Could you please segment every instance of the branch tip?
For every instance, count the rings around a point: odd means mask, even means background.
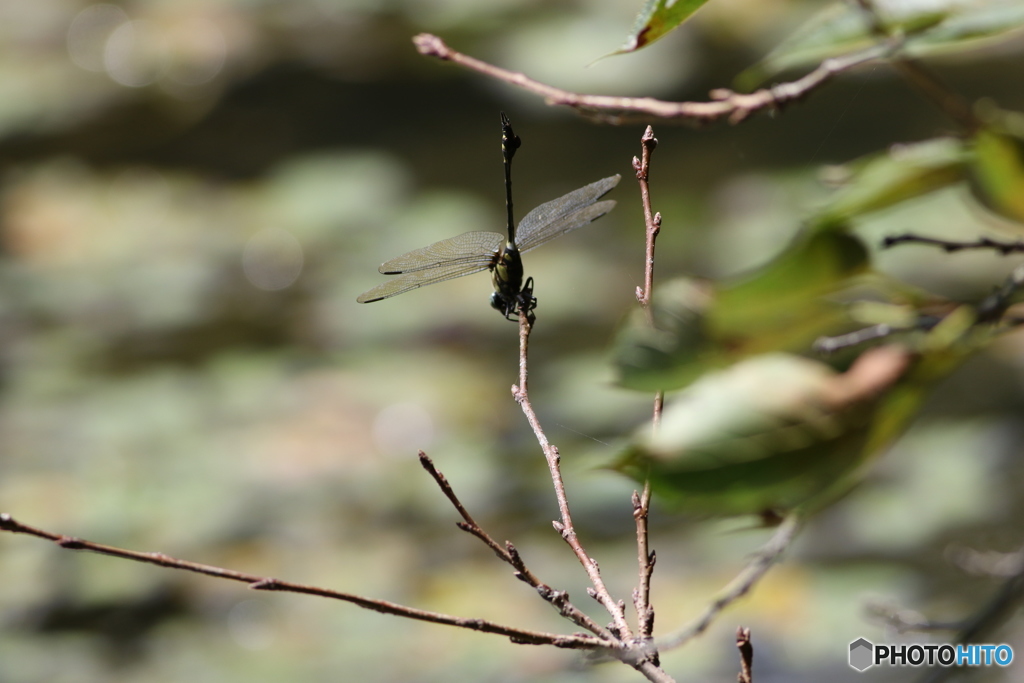
[[[738,676],[738,683],[753,683],[752,673],[753,657],[753,647],[751,641],[751,634],[749,628],[742,626],[738,628],[736,636],[736,645],[739,650],[741,659],[741,670]]]
[[[446,44],[437,36],[427,33],[421,33],[413,37],[413,42],[418,52],[425,56],[433,56],[445,60],[449,59],[448,54],[450,50]]]

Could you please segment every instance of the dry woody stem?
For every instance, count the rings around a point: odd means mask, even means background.
[[[741,661],[741,668],[737,678],[738,683],[753,683],[753,677],[752,673],[753,663],[753,645],[752,647],[750,628],[739,627],[737,631],[736,642],[737,647],[740,653]]]
[[[625,619],[623,605],[615,601],[604,584],[597,562],[586,552],[576,534],[572,519],[560,466],[560,456],[557,448],[549,442],[529,399],[528,388],[528,345],[532,324],[523,309],[519,317],[520,342],[519,383],[512,387],[513,396],[520,405],[532,429],[545,457],[553,485],[561,519],[553,522],[554,527],[573,551],[586,572],[593,587],[589,592],[611,615],[618,637],[624,640],[632,639],[631,629]]]
[[[0,513],[0,530],[15,533],[25,534],[52,541],[64,549],[89,551],[114,557],[245,583],[253,590],[299,593],[348,602],[369,610],[416,620],[447,625],[506,636],[513,642],[523,644],[543,644],[576,649],[604,649],[607,643],[597,637],[584,634],[562,635],[516,628],[481,619],[460,617],[417,609],[390,602],[342,592],[320,587],[294,583],[275,578],[266,577],[178,559],[159,552],[148,553],[133,551],[54,533],[22,524],[6,513]]]
[[[708,123],[723,119],[735,124],[762,110],[774,111],[803,98],[838,75],[874,60],[889,56],[903,43],[900,37],[888,38],[879,44],[857,53],[824,61],[815,69],[796,81],[779,84],[750,93],[738,93],[728,89],[717,89],[711,92],[711,102],[670,102],[648,97],[640,98],[581,94],[564,90],[533,80],[522,73],[510,71],[487,63],[454,50],[435,35],[423,33],[414,37],[413,41],[420,54],[445,60],[528,91],[540,96],[551,106],[567,106],[598,121],[619,124],[652,117],[669,120]]]
[[[738,599],[748,593],[776,562],[797,536],[802,522],[796,513],[792,513],[783,520],[767,543],[759,550],[748,564],[719,594],[698,618],[685,627],[659,640],[658,645],[660,650],[674,649],[682,646],[705,631],[722,611]]]
[[[948,253],[952,253],[964,250],[977,250],[990,249],[1003,255],[1008,255],[1012,253],[1024,252],[1024,241],[1019,240],[1011,241],[1000,241],[984,237],[971,241],[959,241],[921,236],[911,233],[886,237],[882,244],[883,248],[889,248],[903,244],[916,244],[933,246],[942,249]]]
[[[432,477],[463,518],[463,522],[458,523],[459,528],[476,537],[490,547],[499,558],[514,568],[516,577],[536,589],[540,596],[558,610],[561,615],[581,627],[609,642],[614,641],[614,636],[571,603],[566,592],[556,590],[544,583],[530,571],[512,543],[507,541],[504,545],[500,544],[482,529],[462,504],[444,475],[435,466],[433,462],[424,452],[420,451],[419,458],[422,466]]]
[[[644,286],[636,288],[636,297],[644,312],[648,325],[655,325],[651,305],[653,288],[656,240],[661,228],[661,213],[653,213],[649,184],[649,174],[651,157],[658,144],[652,126],[648,126],[641,138],[642,151],[640,158],[634,157],[632,161],[640,189],[644,215],[645,241]],[[638,585],[633,595],[635,609],[637,613],[639,636],[644,641],[651,641],[653,633],[655,614],[650,598],[650,584],[657,556],[649,547],[649,532],[648,525],[651,491],[650,482],[645,480],[642,494],[634,492],[632,501],[636,530],[639,573]],[[664,392],[658,391],[655,395],[652,419],[652,429],[658,430],[664,403]]]

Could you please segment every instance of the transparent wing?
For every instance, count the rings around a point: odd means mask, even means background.
[[[532,210],[520,221],[515,234],[516,245],[521,253],[537,247],[556,237],[581,227],[607,213],[615,206],[616,202],[612,200],[597,202],[599,198],[616,186],[622,177],[617,174],[585,186],[556,199],[540,205]]]
[[[482,271],[491,267],[505,240],[499,233],[470,232],[437,242],[386,262],[380,268],[381,273],[401,275],[363,293],[356,300],[360,303],[369,303],[401,294],[428,285]]]
[[[468,232],[457,236],[436,242],[425,247],[412,251],[383,263],[379,268],[381,274],[392,274],[409,273],[458,264],[464,264],[471,268],[483,264],[475,270],[467,270],[466,274],[487,268],[505,241],[505,237],[497,233],[489,232]],[[457,277],[457,273],[448,277]]]

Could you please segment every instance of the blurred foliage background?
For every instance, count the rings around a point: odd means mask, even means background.
[[[699,100],[758,61],[822,5],[810,0],[712,0],[689,24],[645,51],[586,64],[621,45],[639,6],[622,2],[423,0],[154,0],[101,5],[72,0],[6,1],[0,7],[0,509],[32,525],[90,539],[522,626],[558,630],[566,626],[481,545],[454,528],[454,513],[416,463],[416,449],[426,449],[494,537],[513,539],[535,572],[585,605],[583,574],[549,526],[556,510],[541,455],[508,391],[516,376],[516,329],[487,306],[489,284],[481,274],[364,307],[354,297],[382,280],[375,268],[384,259],[462,231],[503,229],[498,111],[506,110],[523,141],[514,170],[517,213],[600,177],[622,172],[616,211],[592,226],[527,255],[540,303],[532,348],[533,401],[563,457],[580,532],[619,597],[636,582],[628,480],[594,467],[613,442],[649,417],[651,396],[614,387],[606,352],[642,278],[642,218],[630,168],[643,127],[598,127],[511,89],[415,54],[410,36],[435,31],[457,49],[567,89]],[[45,543],[4,534],[0,546],[0,682],[189,681],[611,681],[639,679],[625,666],[585,667],[570,653],[510,644],[497,638],[396,619],[313,598],[247,593],[241,586],[58,549]],[[950,564],[951,546],[1010,552],[1021,544],[1022,339],[1010,334],[939,387],[926,412],[858,490],[816,519],[786,562],[699,641],[662,659],[672,674],[733,680],[735,625],[753,627],[757,681],[854,680],[845,655],[850,640],[898,638],[864,617],[864,600],[875,596],[948,620],[978,608],[998,583]],[[657,275],[729,276],[768,261],[829,196],[828,167],[898,144],[946,135],[954,126],[883,66],[867,66],[776,116],[698,130],[658,123],[652,194],[664,218]],[[658,510],[653,540],[659,559],[654,585],[659,631],[691,619],[767,536],[733,523],[697,523]],[[976,300],[1002,281],[1015,259],[908,248],[876,256],[876,267],[942,296]],[[958,185],[857,223],[872,249],[884,234],[909,230],[966,239],[995,227]],[[1024,111],[1018,37],[928,62],[962,94]],[[1024,648],[1024,627],[1016,620],[999,638]]]

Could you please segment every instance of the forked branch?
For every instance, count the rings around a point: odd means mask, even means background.
[[[444,475],[434,466],[433,462],[424,452],[420,451],[419,458],[422,466],[432,477],[462,517],[464,522],[458,523],[459,528],[476,537],[486,544],[500,559],[514,568],[516,577],[536,589],[539,595],[557,609],[562,616],[600,637],[608,644],[615,644],[615,636],[572,604],[566,592],[556,590],[545,584],[529,569],[512,543],[500,544],[484,531],[463,505]]]
[[[512,387],[513,396],[520,405],[532,429],[545,457],[553,485],[561,519],[552,522],[554,527],[572,550],[588,575],[592,586],[587,592],[605,608],[610,615],[618,638],[625,642],[632,640],[632,632],[625,618],[624,605],[611,596],[603,581],[598,564],[586,551],[578,539],[572,519],[560,466],[560,457],[557,447],[550,443],[538,419],[530,401],[528,390],[528,347],[532,323],[522,305],[519,317],[520,345],[519,372],[519,383]]]

